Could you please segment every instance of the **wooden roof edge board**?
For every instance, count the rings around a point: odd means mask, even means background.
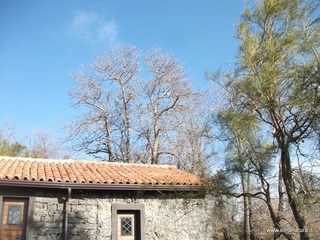
[[[0,186],[5,187],[5,186],[10,187],[31,187],[40,188],[63,189],[69,189],[67,188],[82,190],[126,190],[139,191],[143,190],[150,191],[156,191],[154,190],[161,191],[159,190],[166,191],[197,191],[204,188],[208,186],[200,185],[168,185],[170,184],[165,185],[137,184],[116,184],[78,183],[51,182],[37,181],[26,181],[16,180],[0,179]]]

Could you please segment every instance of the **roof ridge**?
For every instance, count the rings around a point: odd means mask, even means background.
[[[167,168],[178,168],[174,165],[164,164],[157,164],[159,165],[153,164],[149,164],[133,163],[113,162],[102,161],[92,160],[88,160],[68,159],[56,159],[36,158],[25,157],[15,156],[17,157],[9,156],[0,156],[0,161],[1,159],[8,160],[20,160],[24,161],[41,162],[46,162],[65,163],[73,163],[77,162],[102,164],[114,165],[131,166],[141,166],[148,167]]]

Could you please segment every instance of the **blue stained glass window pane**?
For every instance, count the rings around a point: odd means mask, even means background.
[[[9,205],[8,209],[7,224],[10,225],[19,225],[21,223],[22,207],[21,205]]]

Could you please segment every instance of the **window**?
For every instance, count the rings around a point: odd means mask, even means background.
[[[116,204],[112,204],[112,240],[144,240],[144,209],[143,205],[138,204],[126,205]]]
[[[133,234],[133,227],[134,229],[133,223],[133,219],[134,221],[133,217],[130,216],[129,218],[128,216],[124,217],[123,216],[119,218],[121,219],[120,224],[121,231],[120,229],[121,235],[122,236],[132,236]]]
[[[9,205],[8,209],[7,218],[7,225],[20,225],[21,221],[22,211],[22,205],[18,205],[17,204],[13,205]]]

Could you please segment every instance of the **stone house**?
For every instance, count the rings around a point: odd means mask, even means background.
[[[211,239],[212,226],[211,219],[213,200],[205,195],[206,181],[197,176],[178,169],[174,166],[168,165],[148,165],[125,163],[115,163],[75,160],[32,159],[16,157],[0,157],[0,240],[15,240],[19,239],[38,240],[72,239],[87,240],[95,239],[120,240],[151,240],[155,239],[168,240],[206,240]]]

